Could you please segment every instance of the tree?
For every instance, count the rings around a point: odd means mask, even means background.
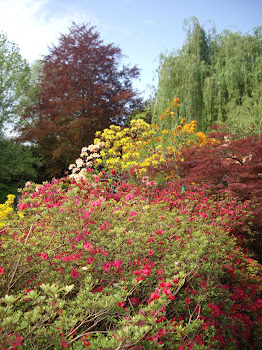
[[[0,34],[0,132],[3,132],[4,125],[8,122],[13,122],[18,116],[20,103],[29,90],[30,84],[30,68],[27,62],[22,57],[17,46],[13,43],[9,42],[5,34]]]
[[[141,105],[141,100],[132,88],[132,79],[139,77],[139,71],[137,67],[130,68],[125,66],[120,67],[120,62],[123,56],[120,49],[112,44],[105,45],[101,39],[99,33],[95,31],[95,27],[88,25],[77,25],[73,23],[67,35],[61,35],[58,45],[50,48],[50,54],[44,57],[42,71],[38,85],[39,91],[37,102],[33,107],[26,109],[20,130],[21,134],[21,140],[34,142],[39,145],[47,166],[47,176],[62,176],[68,164],[74,160],[82,147],[91,143],[96,130],[101,130],[113,123],[118,124],[124,124],[129,114]]]
[[[262,81],[261,73],[262,67],[262,47],[261,43],[262,33],[262,27],[254,28],[253,35],[236,33],[226,30],[217,35],[215,27],[206,32],[194,16],[187,24],[187,37],[182,49],[167,55],[161,55],[158,73],[159,77],[159,84],[154,103],[154,118],[163,113],[174,97],[180,97],[180,117],[195,119],[202,130],[206,130],[215,122],[227,122],[229,117],[231,127],[237,126],[236,119],[240,119],[241,125],[249,114],[253,120],[248,124],[258,131],[261,118],[255,116],[257,111],[250,112],[250,106],[261,111],[261,103],[256,100]]]
[[[193,119],[197,120],[198,125],[203,129],[205,122],[202,114],[204,105],[203,100],[203,88],[205,79],[208,75],[210,59],[209,46],[209,42],[206,33],[195,16],[188,21],[185,21],[185,27],[188,27],[187,32],[187,39],[181,50],[172,53],[166,56],[162,54],[160,57],[160,66],[158,70],[159,80],[159,86],[156,94],[154,106],[154,114],[155,118],[162,114],[171,103],[174,97],[179,97],[181,102],[179,114],[177,116],[177,123],[181,115],[189,120]]]
[[[27,181],[35,181],[37,178],[37,165],[40,165],[40,160],[34,156],[33,148],[29,146],[21,145],[11,140],[5,139],[0,139],[0,203],[3,203],[6,199],[7,194],[17,194],[17,189],[23,187]]]

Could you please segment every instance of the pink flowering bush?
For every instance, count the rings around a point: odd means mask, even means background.
[[[141,185],[132,185],[127,183],[115,184],[114,189],[105,181],[90,182],[65,178],[40,185],[29,184],[24,188],[18,208],[19,212],[0,233],[0,348],[5,349],[138,349],[258,349],[262,341],[261,326],[261,266],[252,257],[246,243],[253,238],[249,226],[249,216],[245,203],[239,204],[230,197],[216,202],[203,187],[189,186],[184,194],[174,181],[161,190],[147,182]]]

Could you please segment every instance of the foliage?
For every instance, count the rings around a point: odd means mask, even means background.
[[[12,215],[14,211],[13,205],[14,207],[14,202],[15,196],[13,195],[8,195],[7,198],[6,202],[4,204],[0,204],[0,229],[2,229],[5,225],[6,220],[8,220]]]
[[[262,201],[262,188],[261,184],[262,168],[262,144],[261,137],[254,136],[241,139],[234,139],[234,136],[224,131],[221,127],[213,125],[213,134],[211,135],[221,142],[215,144],[189,148],[182,151],[183,162],[178,160],[176,171],[181,178],[180,182],[186,185],[194,182],[199,184],[204,183],[208,186],[213,193],[219,197],[226,193],[231,192],[234,198],[242,201],[251,200],[251,204],[256,204],[255,208],[250,205],[250,210],[254,216],[253,220],[254,228],[258,234],[256,242],[253,248],[262,259]],[[219,132],[214,128],[220,128]]]
[[[72,172],[71,177],[78,178],[86,178],[92,172],[91,169],[95,170],[99,173],[101,170],[114,172],[115,180],[126,175],[128,173],[138,178],[148,176],[152,177],[158,173],[160,168],[165,176],[170,175],[181,149],[197,143],[201,145],[205,143],[213,142],[213,140],[206,137],[206,135],[196,130],[197,128],[195,120],[187,124],[184,118],[179,124],[175,126],[173,119],[175,115],[174,109],[178,104],[178,100],[176,97],[172,106],[164,114],[159,117],[159,125],[154,124],[150,125],[141,119],[132,119],[130,122],[130,127],[122,128],[120,126],[112,125],[107,129],[96,133],[97,138],[94,141],[94,145],[82,148],[81,158],[77,159],[75,164],[71,164],[69,168]],[[158,174],[158,180],[162,178],[161,174]]]
[[[33,148],[28,146],[22,145],[18,143],[11,140],[5,139],[0,139],[0,203],[4,202],[8,194],[18,194],[17,189],[24,187],[25,183],[30,180],[34,182],[37,178],[37,167],[40,163],[40,160],[34,155]]]
[[[234,33],[227,30],[218,35],[214,26],[207,33],[196,18],[194,17],[186,23],[187,33],[187,39],[181,50],[176,51],[170,54],[160,56],[160,66],[158,70],[159,83],[154,105],[154,120],[167,108],[174,96],[179,96],[181,102],[179,114],[196,120],[201,130],[206,130],[215,122],[227,122],[229,117],[232,130],[239,129],[238,125],[245,123],[247,116],[251,119],[250,123],[257,133],[261,116],[257,115],[256,110],[261,110],[261,98],[257,99],[256,94],[260,95],[262,78],[261,74],[262,64],[261,27],[255,28],[252,35],[248,34]],[[245,127],[244,132],[250,131]]]
[[[112,122],[118,124],[123,124],[130,113],[141,105],[141,100],[136,96],[136,92],[132,88],[132,80],[139,76],[139,70],[135,67],[129,68],[121,65],[122,54],[120,49],[112,44],[105,45],[93,26],[85,25],[80,25],[72,24],[68,34],[61,35],[58,45],[50,48],[50,54],[44,57],[42,70],[39,79],[38,87],[39,91],[37,102],[25,111],[20,129],[21,135],[21,140],[34,142],[38,145],[46,163],[46,177],[63,176],[68,164],[72,162],[77,156],[76,152],[84,146],[90,144],[93,139],[95,132],[109,126]]]
[[[22,59],[17,46],[13,43],[8,41],[7,35],[0,33],[0,106],[0,133],[2,133],[4,124],[8,122],[13,122],[18,117],[20,104],[30,87],[30,69],[28,63]]]
[[[19,207],[20,217],[14,217],[8,227],[2,231],[0,275],[1,294],[0,315],[0,343],[3,349],[59,348],[84,349],[189,349],[246,349],[257,348],[261,341],[261,300],[259,296],[261,289],[261,267],[238,245],[243,233],[246,238],[248,216],[247,205],[238,203],[230,198],[217,202],[201,188],[193,185],[181,194],[181,188],[172,181],[161,191],[146,185],[136,186],[123,183],[117,186],[113,193],[109,185],[97,178],[92,182],[70,180],[67,178],[40,185],[28,184],[23,191]]]

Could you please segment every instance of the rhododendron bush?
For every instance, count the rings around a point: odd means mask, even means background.
[[[246,203],[238,203],[229,197],[216,202],[204,187],[188,186],[185,193],[173,182],[169,182],[163,190],[157,189],[152,181],[137,186],[121,182],[112,185],[97,174],[92,181],[66,178],[39,185],[29,184],[24,188],[18,207],[18,215],[13,215],[8,226],[1,230],[0,263],[0,343],[2,349],[159,349],[257,349],[262,340],[261,333],[261,266],[253,259],[246,243],[253,237],[248,225],[249,217]]]

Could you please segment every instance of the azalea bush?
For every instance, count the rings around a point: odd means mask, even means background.
[[[145,176],[152,176],[157,174],[160,168],[162,173],[166,176],[171,173],[175,174],[174,167],[177,160],[181,158],[180,155],[182,149],[196,144],[201,145],[214,142],[214,139],[208,138],[203,132],[197,132],[197,128],[196,121],[187,122],[184,118],[176,126],[171,123],[165,124],[161,121],[165,118],[173,118],[174,111],[170,111],[159,117],[160,123],[151,125],[140,119],[131,120],[130,127],[122,128],[120,126],[112,125],[107,129],[97,132],[94,144],[87,147],[83,147],[80,157],[76,161],[76,163],[69,166],[69,170],[72,171],[71,177],[77,179],[90,177],[90,169],[96,170],[98,174],[102,169],[105,171],[110,171],[119,177],[123,177],[127,174],[140,179]]]
[[[7,200],[2,204],[0,204],[0,229],[4,227],[7,220],[11,217],[14,212],[14,205],[15,195],[10,194],[7,196]]]
[[[257,349],[262,340],[261,333],[261,266],[253,258],[247,247],[241,243],[253,237],[249,227],[249,215],[246,203],[239,203],[229,197],[216,202],[205,187],[189,186],[185,192],[174,182],[170,182],[162,191],[153,184],[132,185],[125,182],[116,182],[113,190],[108,181],[97,175],[95,180],[77,180],[68,177],[39,185],[31,183],[24,188],[18,208],[19,215],[12,218],[10,224],[1,231],[0,264],[0,344],[3,349],[124,349]]]

